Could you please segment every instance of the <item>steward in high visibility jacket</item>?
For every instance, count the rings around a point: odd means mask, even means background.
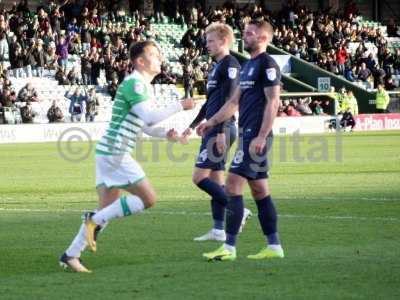
[[[387,107],[390,101],[390,98],[387,92],[382,84],[380,84],[379,83],[378,88],[376,95],[376,113],[384,113],[387,111]]]
[[[351,112],[353,116],[357,116],[358,114],[358,105],[357,100],[354,95],[352,91],[348,91],[347,95],[348,105],[349,106],[343,111],[346,111],[348,107],[349,108],[350,108],[350,112]]]

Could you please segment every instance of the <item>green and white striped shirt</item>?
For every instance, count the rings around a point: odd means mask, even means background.
[[[131,108],[135,105],[139,103],[153,98],[150,85],[145,82],[141,74],[135,71],[125,79],[118,87],[112,110],[112,117],[106,132],[96,145],[96,154],[101,155],[123,155],[127,153],[130,153],[135,146],[137,137],[145,123],[137,115],[132,112]]]

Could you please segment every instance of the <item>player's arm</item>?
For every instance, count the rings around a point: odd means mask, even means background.
[[[239,84],[239,76],[240,66],[237,62],[237,66],[235,63],[230,62],[230,63],[226,68],[224,71],[225,81],[224,79],[224,84],[222,88],[222,100],[224,104],[232,97],[235,91]],[[226,127],[229,122],[229,117],[228,119],[218,126],[218,132],[220,133],[224,133]]]
[[[272,130],[273,126],[273,123],[278,111],[280,100],[280,88],[279,84],[274,86],[264,88],[264,93],[267,103],[264,111],[262,124],[257,137],[253,140],[250,151],[254,153],[254,152],[258,154],[262,154],[266,144],[266,139]]]
[[[167,129],[161,127],[151,126],[144,125],[142,128],[143,133],[144,133],[152,137],[161,138],[166,138],[170,141],[175,142],[178,140],[178,134],[176,130],[175,129],[171,129],[167,130]]]
[[[222,103],[225,104],[232,96],[236,88],[239,84],[239,76],[240,64],[237,62],[231,61],[230,60],[222,74],[225,77],[223,81],[222,89],[221,98]],[[226,146],[227,142],[225,133],[229,123],[230,123],[231,118],[229,118],[217,126],[217,132],[218,132],[215,145],[218,152],[222,155],[226,150]]]
[[[264,94],[267,101],[267,104],[264,112],[262,124],[259,132],[258,136],[265,139],[268,136],[272,129],[274,120],[277,114],[279,108],[280,100],[280,85],[269,87],[264,88]]]
[[[211,118],[206,122],[202,124],[197,128],[197,132],[199,135],[203,135],[206,131],[210,129],[216,125],[221,123],[233,116],[236,111],[237,111],[239,106],[240,92],[240,87],[238,86],[233,93],[231,97],[217,113]]]
[[[132,106],[131,111],[135,114],[149,126],[152,126],[163,121],[173,115],[183,110],[193,109],[195,105],[194,99],[185,99],[178,102],[174,102],[170,104],[166,107],[160,108],[155,108],[152,104],[151,106],[151,101],[142,101]]]
[[[200,110],[198,114],[189,126],[189,127],[184,130],[181,135],[180,140],[181,143],[186,144],[188,143],[188,137],[192,134],[192,130],[198,126],[205,118],[206,116],[207,103],[208,99],[203,105]]]
[[[206,116],[207,103],[208,99],[202,106],[199,112],[195,118],[189,126],[189,128],[193,129],[199,125],[197,124],[199,124],[204,120]]]

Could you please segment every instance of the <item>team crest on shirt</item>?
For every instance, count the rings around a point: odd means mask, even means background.
[[[248,73],[248,76],[251,76],[253,74],[254,70],[253,66],[252,69],[251,67]]]
[[[266,74],[268,79],[271,81],[275,80],[277,76],[276,73],[276,69],[274,68],[268,68],[270,69],[266,69]]]
[[[134,92],[138,94],[142,94],[144,93],[144,89],[145,89],[143,84],[139,82],[138,82],[134,84]]]
[[[228,68],[228,77],[231,79],[235,79],[237,75],[237,69],[235,68]]]

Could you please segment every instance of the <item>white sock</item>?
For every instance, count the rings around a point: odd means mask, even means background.
[[[221,235],[225,233],[225,230],[221,229],[218,229],[212,228],[212,231],[214,234]]]
[[[283,250],[280,244],[274,245],[276,244],[270,244],[272,245],[268,245],[268,249],[269,248],[274,251],[279,251]]]
[[[235,246],[232,246],[224,243],[224,248],[232,253],[235,253],[236,251],[236,250]]]
[[[86,248],[87,244],[85,236],[86,236],[85,231],[85,225],[83,222],[78,232],[71,244],[66,251],[66,255],[71,257],[75,257],[79,258],[81,254],[82,251]]]
[[[144,206],[143,202],[140,198],[135,195],[128,195],[121,197],[115,201],[110,205],[98,211],[92,218],[93,222],[99,225],[102,225],[111,220],[115,218],[119,218],[143,211],[144,210]]]
[[[86,249],[87,246],[86,237],[85,223],[82,223],[78,232],[74,239],[70,245],[65,252],[66,252],[67,256],[80,258],[82,252]],[[99,232],[103,232],[108,223],[104,223],[101,228]]]

